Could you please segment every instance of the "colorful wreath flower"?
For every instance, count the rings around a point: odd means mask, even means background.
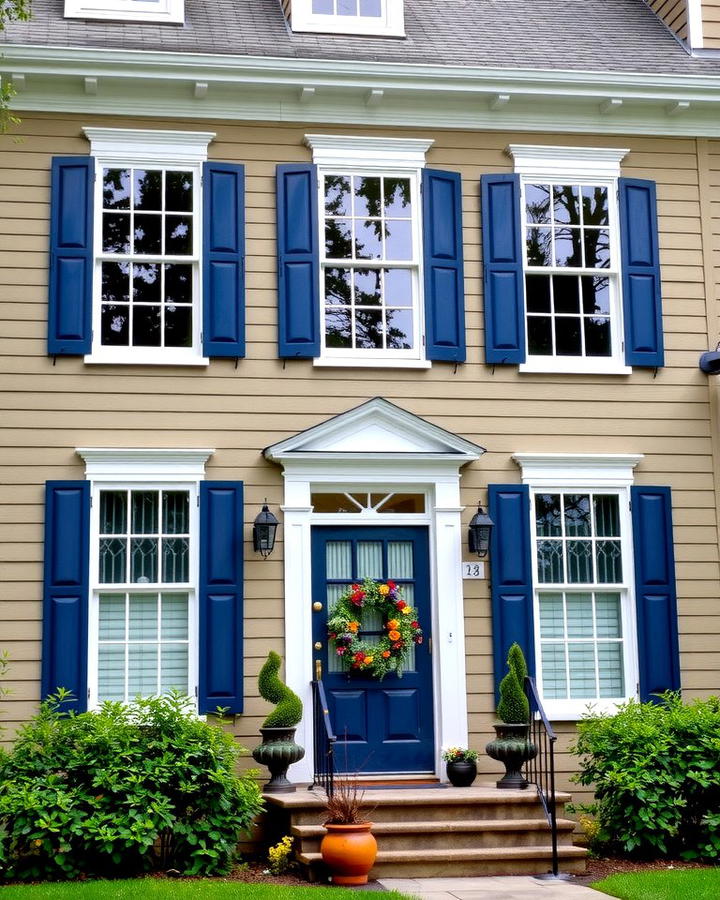
[[[343,664],[349,673],[359,673],[382,680],[388,673],[394,671],[400,678],[411,646],[423,643],[423,633],[417,618],[417,611],[406,603],[402,596],[402,588],[393,581],[381,582],[366,579],[361,585],[354,584],[341,594],[333,607],[327,624],[329,639],[334,642],[336,655],[343,660]],[[362,619],[365,612],[379,613],[383,621],[383,633],[373,642],[362,638]]]

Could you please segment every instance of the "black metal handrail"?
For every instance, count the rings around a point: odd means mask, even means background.
[[[336,740],[330,719],[328,705],[322,678],[311,681],[313,697],[314,772],[312,788],[322,787],[329,798],[334,792],[334,747]]]
[[[535,679],[526,676],[524,685],[530,708],[530,740],[536,750],[534,757],[526,762],[525,771],[526,780],[535,786],[551,830],[552,852],[552,877],[557,878],[559,872],[558,849],[558,836],[556,812],[555,767],[555,745],[557,737],[547,718],[538,694]]]

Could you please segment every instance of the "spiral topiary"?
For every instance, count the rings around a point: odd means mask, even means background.
[[[527,674],[527,667],[523,653],[518,644],[514,642],[509,651],[507,661],[509,671],[501,681],[499,686],[500,698],[497,709],[497,714],[501,721],[507,724],[527,724],[529,720],[529,703],[523,689],[524,679]]]
[[[301,721],[303,710],[302,700],[278,677],[281,662],[281,658],[276,652],[270,651],[267,659],[260,671],[258,678],[259,695],[269,702],[276,704],[276,708],[269,714],[263,723],[263,728],[290,728],[295,726]]]

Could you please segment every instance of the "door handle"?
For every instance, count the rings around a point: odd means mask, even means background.
[[[322,681],[322,661],[319,659],[315,659],[315,681]]]
[[[316,641],[314,645],[314,649],[319,650],[321,650],[323,645],[322,644],[320,641]]]

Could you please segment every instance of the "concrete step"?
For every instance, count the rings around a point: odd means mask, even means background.
[[[449,877],[466,877],[486,875],[543,874],[551,869],[552,851],[549,845],[535,847],[500,847],[492,848],[423,850],[421,856],[416,849],[378,851],[376,862],[370,874],[370,878],[394,877],[400,878]],[[564,845],[558,851],[561,872],[580,873],[585,871],[586,849]],[[322,860],[319,852],[298,854],[298,860],[317,874],[322,870]]]
[[[444,820],[421,822],[374,822],[372,830],[381,851],[406,849],[410,841],[415,852],[422,852],[426,849],[467,849],[512,846],[542,846],[548,843],[549,827],[545,819],[527,818],[528,819],[474,820],[461,821],[453,820]],[[322,825],[293,825],[290,832],[297,838],[296,846],[299,853],[318,852],[325,830]],[[565,845],[572,845],[572,833],[576,824],[572,820],[558,819],[559,842]]]

